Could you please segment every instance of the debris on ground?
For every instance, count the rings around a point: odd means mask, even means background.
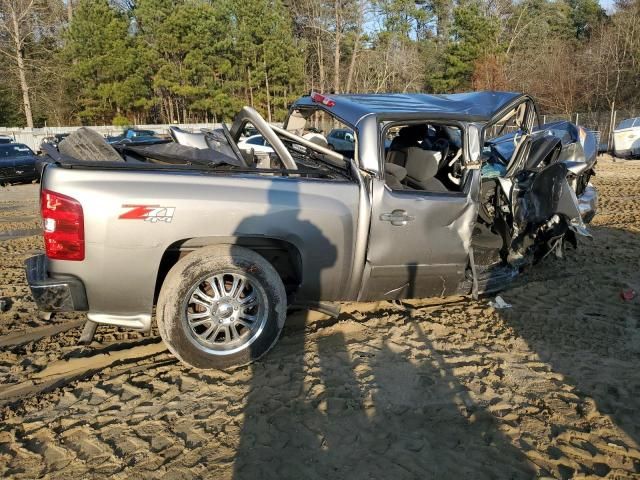
[[[494,301],[489,301],[489,305],[494,308],[497,309],[505,309],[510,308],[513,306],[512,305],[508,303],[500,296],[496,296]]]
[[[628,289],[624,289],[622,290],[620,295],[623,300],[628,302],[633,300],[637,296],[637,292],[633,289],[629,288]]]

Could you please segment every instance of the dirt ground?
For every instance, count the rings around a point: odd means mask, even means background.
[[[39,319],[25,282],[22,261],[42,246],[37,231],[37,185],[0,189],[0,298],[10,299],[9,310],[0,314],[0,478],[140,478],[337,479],[482,478],[503,479],[560,478],[640,478],[640,298],[624,302],[619,293],[628,287],[640,292],[640,162],[615,162],[602,158],[595,179],[601,195],[600,212],[592,224],[593,241],[581,241],[578,251],[568,251],[565,259],[550,259],[530,270],[502,295],[513,308],[496,310],[484,299],[451,298],[446,303],[420,302],[345,305],[337,321],[317,315],[292,314],[280,342],[266,358],[252,366],[225,372],[189,370],[171,358],[158,338],[101,326],[91,346],[77,346],[84,318],[80,315],[59,315],[47,322]]]

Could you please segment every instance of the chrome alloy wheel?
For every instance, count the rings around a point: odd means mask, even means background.
[[[239,351],[247,347],[261,335],[267,319],[266,293],[256,280],[247,274],[234,272],[225,272],[206,277],[192,287],[186,306],[186,327],[195,346],[209,354],[228,355]]]

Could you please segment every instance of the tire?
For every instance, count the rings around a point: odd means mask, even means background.
[[[274,267],[259,254],[243,247],[228,245],[215,245],[201,248],[178,261],[169,272],[163,283],[157,303],[156,318],[160,334],[170,351],[185,364],[200,369],[222,369],[246,364],[255,361],[269,351],[277,341],[284,325],[287,307],[285,287]]]

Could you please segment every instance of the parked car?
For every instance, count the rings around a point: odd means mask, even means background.
[[[63,158],[45,168],[41,190],[45,253],[26,260],[27,280],[40,311],[87,311],[87,338],[98,323],[150,331],[154,306],[158,331],[171,352],[188,365],[200,368],[221,368],[248,363],[264,355],[276,343],[283,328],[288,307],[296,305],[336,312],[338,302],[488,294],[505,288],[521,270],[551,254],[561,255],[565,244],[589,234],[586,225],[596,212],[597,192],[588,181],[594,170],[597,151],[592,134],[575,126],[539,128],[535,105],[530,96],[502,91],[446,95],[304,95],[293,104],[284,128],[269,125],[253,108],[244,107],[230,128],[212,132],[212,162],[176,165],[132,162],[125,156],[120,163]],[[304,138],[317,112],[351,128],[357,148],[352,159]],[[246,124],[251,123],[273,149],[279,168],[259,168],[237,149],[237,144]],[[563,142],[567,128],[578,128],[578,142]],[[508,141],[500,137],[507,122],[518,134]]]
[[[353,131],[346,129],[334,129],[329,132],[326,138],[329,145],[333,150],[340,152],[353,152],[355,147],[355,139]]]
[[[253,149],[256,152],[272,153],[275,151],[273,149],[261,134],[253,135],[249,137],[245,140],[238,142],[238,148],[245,151]]]
[[[14,138],[8,135],[0,135],[0,144],[5,144],[12,143],[14,142]]]
[[[615,157],[625,158],[636,157],[640,156],[640,117],[625,119],[613,130],[613,147]]]
[[[37,180],[39,177],[37,166],[39,160],[35,153],[26,145],[17,143],[10,143],[8,144],[0,144],[0,184],[31,182]]]
[[[167,140],[160,137],[153,130],[141,130],[128,128],[120,135],[106,137],[108,144],[119,144],[134,143],[138,144],[143,143],[157,143],[166,142]]]

